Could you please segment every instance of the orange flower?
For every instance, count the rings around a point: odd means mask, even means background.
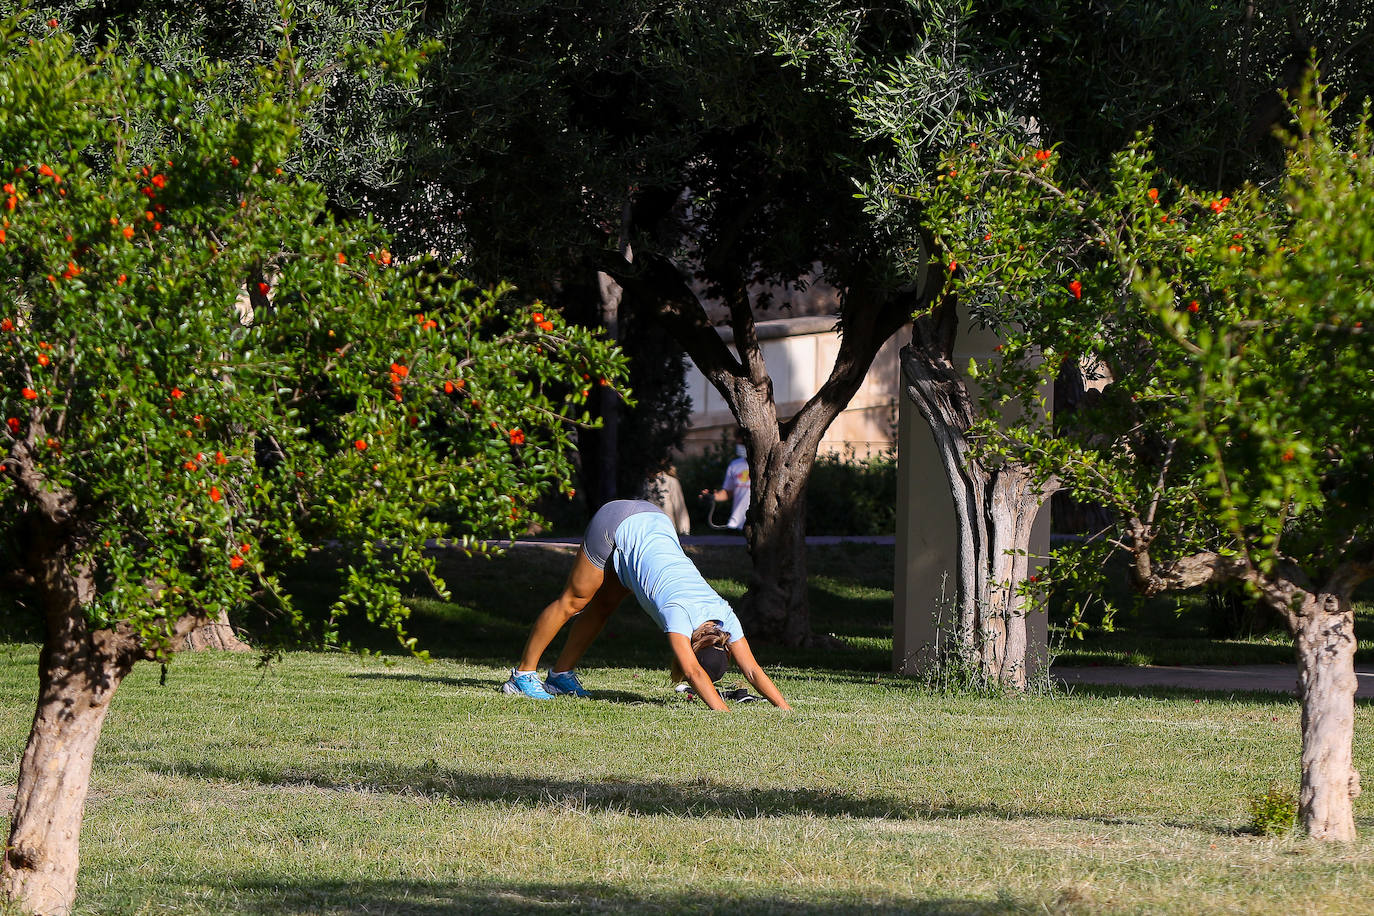
[[[391,372],[400,378],[404,378],[408,376],[409,370],[407,366],[393,362],[391,365]]]
[[[2,189],[4,193],[9,194],[14,194],[16,190],[15,186],[11,183],[5,183]]]
[[[0,332],[11,332],[14,326],[11,319],[7,318],[0,320]]]
[[[209,491],[209,497],[212,502],[218,503],[222,498],[222,494],[218,487],[212,485]]]
[[[12,211],[16,208],[17,202],[17,196],[11,195],[7,198],[6,205],[8,210]]]
[[[123,285],[127,280],[127,274],[120,274],[117,279],[116,282],[117,285]]]
[[[455,390],[455,384],[451,381],[445,381],[444,386],[444,390],[446,394],[453,394]]]
[[[1200,306],[1197,300],[1191,300],[1187,308],[1190,313],[1196,313],[1200,310]]]
[[[1157,188],[1151,188],[1147,190],[1147,195],[1152,203],[1157,203],[1158,199],[1159,193]]]
[[[355,449],[361,452],[366,450],[369,447],[366,441],[362,439],[357,439],[354,444]]]
[[[953,273],[957,269],[958,265],[957,260],[950,260],[948,267],[949,272]]]
[[[236,156],[230,155],[229,160],[231,167],[237,167],[240,163],[239,159]]]
[[[1080,281],[1074,280],[1067,285],[1070,291],[1076,299],[1081,299],[1082,286]]]
[[[343,252],[338,252],[336,255],[336,259],[338,264],[342,265],[347,263],[347,258]]]
[[[189,471],[193,471],[197,470],[197,466],[195,462],[187,459],[183,466],[185,470]]]
[[[156,188],[161,189],[165,187],[166,181],[165,175],[158,174],[151,177],[151,182]]]
[[[0,244],[6,243],[7,239],[6,233],[4,229],[0,229]]]
[[[516,428],[509,430],[508,434],[511,445],[523,445],[525,442],[525,435],[521,429]]]
[[[27,400],[36,400],[38,396],[37,392],[30,388],[25,387],[21,391],[21,396]]]
[[[170,399],[180,399],[185,395],[179,388],[175,387],[170,391]]]
[[[544,316],[542,312],[534,312],[531,316],[532,321],[537,324],[544,320]]]
[[[50,357],[44,353],[40,353],[37,357],[37,361],[40,366],[45,367],[49,365],[50,361]]]
[[[240,545],[239,551],[242,555],[246,555],[250,553],[251,548],[249,544],[244,543]]]
[[[224,465],[228,463],[228,460],[222,451],[217,451],[215,455],[215,463],[219,465]]]
[[[245,562],[240,556],[232,555],[229,561],[229,565],[232,570],[236,570],[242,567]]]
[[[19,433],[21,424],[17,418],[8,418],[7,424],[11,434],[16,435]]]
[[[270,292],[270,285],[265,282],[259,282],[257,286],[260,293],[265,296]]]
[[[121,230],[125,238],[131,238],[134,234],[134,228],[131,226],[126,226]]]
[[[550,332],[553,330],[553,326],[552,322],[546,320],[539,323],[540,329],[546,332]]]

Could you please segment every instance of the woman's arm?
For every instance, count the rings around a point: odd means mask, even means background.
[[[702,668],[691,648],[690,639],[678,633],[668,633],[668,640],[677,661],[693,690],[711,709],[728,711],[728,706],[720,696],[710,678]]]
[[[790,710],[791,708],[772,681],[759,665],[754,657],[746,639],[743,637],[727,645],[736,666],[752,686],[775,706],[781,709]]]

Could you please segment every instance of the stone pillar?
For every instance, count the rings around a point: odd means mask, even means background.
[[[953,500],[931,431],[915,404],[904,394],[899,394],[897,510],[895,548],[894,616],[894,670],[903,674],[917,674],[929,660],[938,640],[947,638],[955,616],[957,532]],[[965,319],[956,342],[955,365],[966,365],[971,356],[981,361],[990,358],[999,338],[989,330],[973,327]],[[1032,679],[1048,660],[1048,615],[1038,610],[1027,615],[1027,676]],[[1032,537],[1032,556],[1046,556],[1050,545],[1050,509],[1048,500],[1036,516]],[[1032,560],[1031,573],[1040,565]],[[898,392],[905,392],[905,385],[899,383]]]

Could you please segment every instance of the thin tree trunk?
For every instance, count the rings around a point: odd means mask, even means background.
[[[83,605],[95,592],[90,571],[68,567],[69,553],[56,533],[43,530],[30,546],[31,569],[38,570],[37,589],[49,625],[39,664],[40,688],[38,702],[29,740],[21,761],[9,839],[0,872],[0,889],[22,911],[49,916],[68,913],[74,901],[79,860],[79,837],[92,760],[110,700],[136,659],[134,640],[109,630],[89,631]]]
[[[1298,661],[1302,724],[1301,785],[1298,814],[1305,830],[1313,839],[1349,843],[1356,838],[1352,802],[1361,792],[1360,775],[1353,765],[1354,705],[1357,681],[1354,669],[1356,642],[1350,593],[1374,571],[1374,563],[1367,557],[1340,564],[1322,588],[1308,588],[1309,577],[1298,567],[1280,563],[1278,575],[1263,575],[1247,557],[1204,552],[1156,565],[1148,550],[1152,531],[1147,523],[1135,518],[1128,524],[1133,556],[1132,578],[1138,590],[1147,595],[1217,583],[1248,582],[1257,590],[1265,604],[1285,617],[1293,634]]]
[[[1356,837],[1352,800],[1360,794],[1360,776],[1353,766],[1354,700],[1358,681],[1354,672],[1354,615],[1349,600],[1332,593],[1310,598],[1299,611],[1295,626],[1295,641],[1300,669],[1299,683],[1302,708],[1302,780],[1300,796],[1300,818],[1306,831],[1315,839],[1350,843]]]

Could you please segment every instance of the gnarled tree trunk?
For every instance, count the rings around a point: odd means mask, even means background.
[[[251,652],[253,648],[239,638],[229,620],[227,611],[221,611],[216,619],[188,633],[182,648],[190,651],[215,650],[237,652]]]
[[[1026,605],[1020,586],[1027,578],[1033,523],[1042,504],[1051,492],[1050,485],[1036,485],[1028,469],[1012,462],[991,465],[974,458],[967,436],[977,417],[977,405],[964,376],[954,367],[953,354],[957,315],[954,303],[948,300],[913,324],[913,343],[901,351],[905,395],[911,398],[932,431],[954,501],[957,528],[956,619],[955,641],[965,662],[975,666],[990,680],[1019,689],[1027,685]]]

